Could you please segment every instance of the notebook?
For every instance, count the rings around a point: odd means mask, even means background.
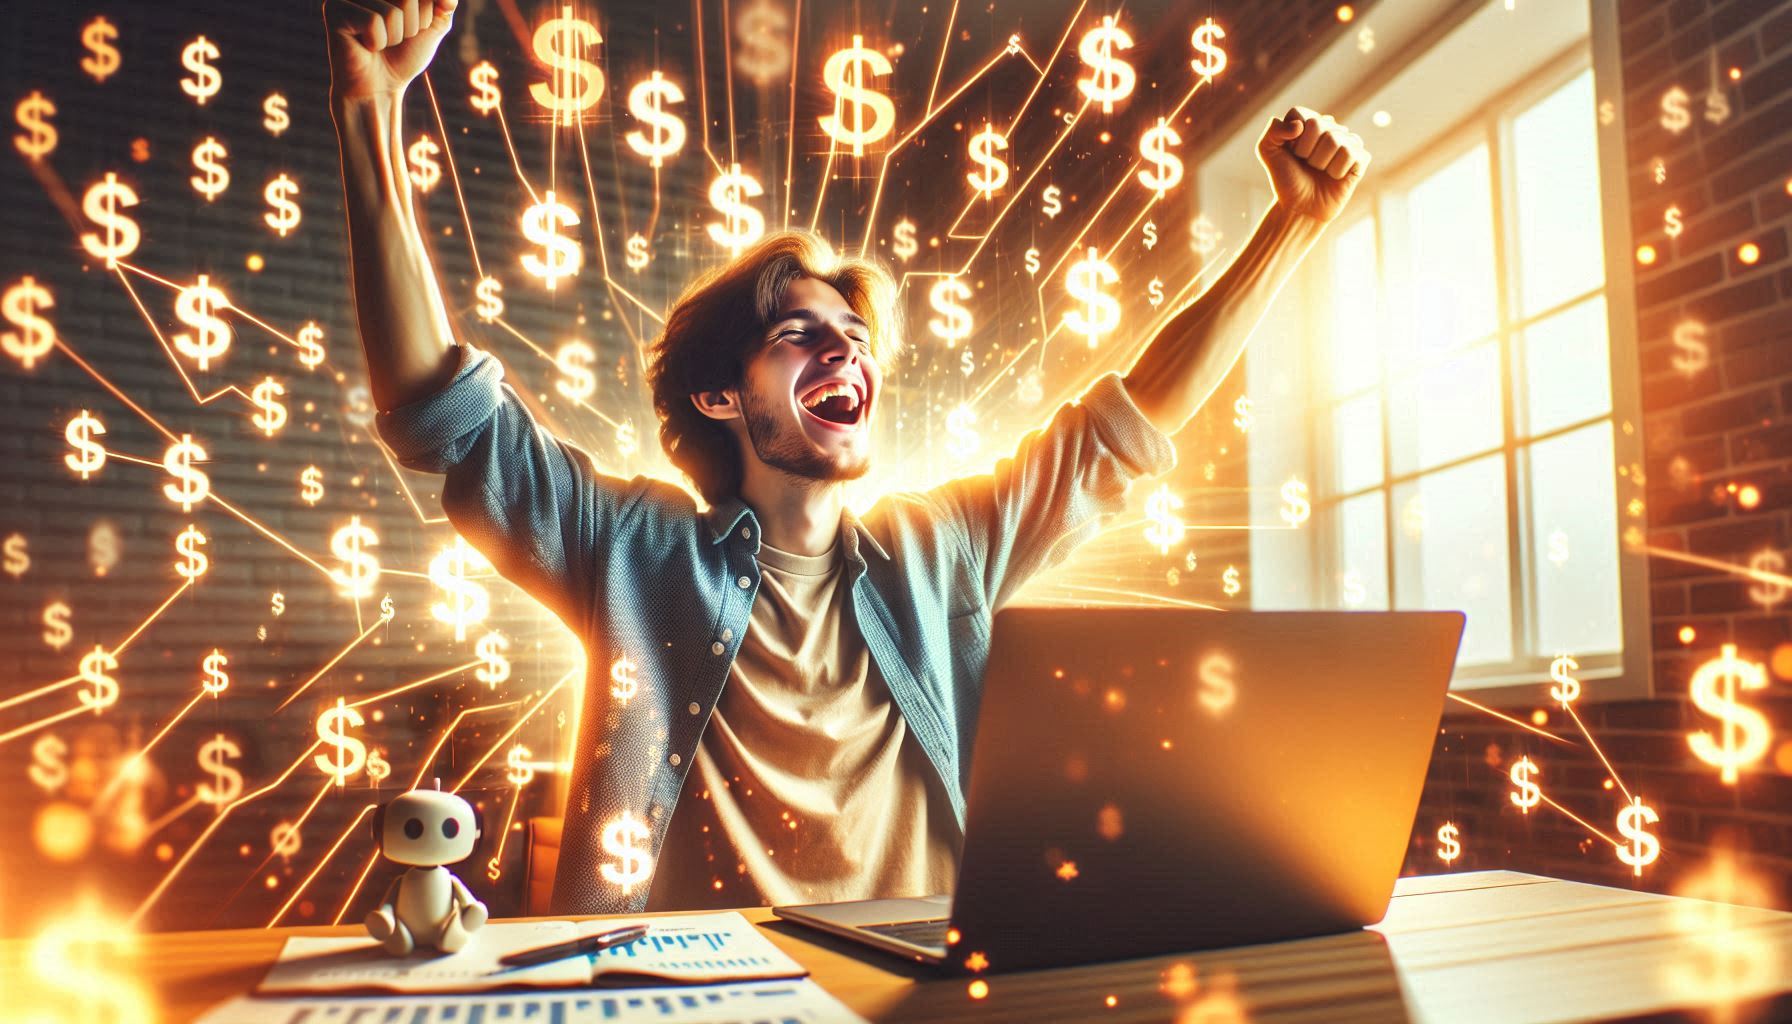
[[[514,988],[584,987],[594,985],[693,985],[806,977],[808,970],[775,946],[738,912],[652,917],[646,937],[628,944],[524,968],[504,968],[498,961],[504,955],[628,926],[630,919],[488,923],[457,953],[417,952],[405,957],[392,957],[368,937],[290,937],[279,958],[255,990],[258,995],[367,992],[458,993]]]

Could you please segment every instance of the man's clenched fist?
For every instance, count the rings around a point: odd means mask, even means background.
[[[459,0],[324,0],[323,12],[329,39],[333,97],[339,101],[398,94],[427,67],[449,29]]]
[[[1294,106],[1282,118],[1270,121],[1258,145],[1258,154],[1271,179],[1278,205],[1289,212],[1327,222],[1339,216],[1372,159],[1361,138],[1327,116],[1305,107]]]

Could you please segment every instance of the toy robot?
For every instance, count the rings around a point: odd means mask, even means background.
[[[435,790],[409,790],[376,811],[372,825],[373,837],[387,859],[410,868],[392,882],[379,906],[365,917],[365,928],[393,956],[403,956],[419,948],[433,948],[447,954],[460,950],[488,918],[487,909],[445,865],[459,863],[472,855],[483,832],[479,815],[467,801],[452,793],[440,792],[438,779]]]

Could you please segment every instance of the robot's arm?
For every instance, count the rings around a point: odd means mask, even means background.
[[[385,909],[395,909],[395,902],[397,894],[405,876],[402,873],[392,879],[380,903],[376,906],[376,910]]]

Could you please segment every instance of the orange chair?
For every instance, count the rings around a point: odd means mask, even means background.
[[[562,819],[557,817],[533,817],[528,819],[526,831],[524,894],[524,913],[529,916],[545,916],[550,914],[550,905],[562,834]]]

